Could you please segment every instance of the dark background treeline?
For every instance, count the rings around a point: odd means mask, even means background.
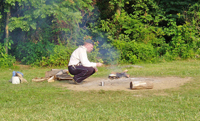
[[[11,66],[17,61],[25,64],[41,66],[67,66],[71,54],[75,48],[83,43],[88,38],[92,39],[95,43],[94,51],[88,55],[91,61],[104,61],[105,64],[131,63],[132,64],[142,62],[153,62],[168,61],[180,59],[186,59],[190,58],[194,59],[198,59],[200,55],[200,3],[196,0],[127,0],[38,0],[0,0],[0,67],[6,67]]]

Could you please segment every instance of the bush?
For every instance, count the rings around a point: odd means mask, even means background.
[[[184,23],[186,24],[176,26],[176,23],[170,23],[173,25],[165,31],[167,35],[172,37],[171,41],[169,42],[169,46],[167,51],[168,51],[167,55],[164,56],[166,57],[170,57],[167,59],[175,60],[177,57],[178,59],[180,58],[184,59],[193,58],[195,57],[195,53],[197,53],[197,52],[200,47],[199,43],[200,43],[198,36],[198,31],[196,31],[196,27],[190,23],[188,22]]]
[[[153,46],[150,44],[140,43],[130,42],[130,44],[128,44],[127,43],[126,48],[129,48],[129,50],[127,50],[132,52],[130,60],[129,60],[131,63],[135,63],[139,61],[151,62],[155,61],[154,60],[157,56],[157,55],[156,51],[155,51]]]
[[[1,69],[3,67],[9,67],[14,66],[12,65],[16,62],[15,57],[14,57],[10,55],[6,54],[5,47],[1,45],[3,44],[0,44],[0,65]]]
[[[130,63],[135,64],[135,63],[143,61],[144,62],[151,62],[155,61],[155,60],[158,55],[158,54],[155,50],[153,46],[150,44],[139,43],[132,41],[130,42],[126,42],[122,43],[121,41],[121,62],[124,63]]]
[[[76,46],[68,45],[65,46],[61,44],[62,45],[57,45],[53,48],[53,52],[49,55],[51,56],[43,57],[39,64],[41,65],[39,66],[67,66],[71,55],[74,50],[75,50]]]
[[[54,46],[53,44],[49,43],[48,44],[40,42],[36,43],[30,42],[26,42],[28,43],[19,43],[17,47],[15,52],[16,58],[20,60],[22,63],[26,64],[37,65],[42,59],[42,57],[46,57],[51,54],[52,49]]]

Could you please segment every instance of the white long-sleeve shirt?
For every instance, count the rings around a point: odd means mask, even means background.
[[[87,55],[87,51],[86,47],[82,46],[79,46],[72,54],[70,58],[70,60],[68,66],[73,65],[78,65],[76,64],[81,63],[83,66],[88,67],[96,67],[96,63],[92,62],[89,61]]]

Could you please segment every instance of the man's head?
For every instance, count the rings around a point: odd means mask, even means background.
[[[92,40],[88,39],[87,39],[84,44],[85,48],[86,46],[87,52],[91,52],[93,50],[94,42]]]

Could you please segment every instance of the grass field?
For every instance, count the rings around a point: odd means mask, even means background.
[[[178,88],[159,90],[144,90],[122,91],[106,91],[102,90],[98,91],[88,91],[84,92],[80,91],[72,91],[62,87],[57,87],[58,81],[53,83],[41,82],[39,83],[31,82],[32,78],[45,76],[45,72],[50,70],[52,68],[34,68],[25,66],[12,68],[13,69],[0,69],[0,121],[24,121],[22,120],[30,121],[43,121],[47,120],[54,121],[58,120],[60,121],[77,120],[94,121],[98,120],[109,121],[142,121],[146,120],[155,121],[195,121],[200,120],[200,60],[188,60],[186,61],[181,61],[167,62],[155,64],[138,64],[143,68],[139,68],[125,65],[115,66],[107,66],[99,68],[99,72],[91,77],[106,77],[111,71],[120,71],[125,69],[129,70],[129,74],[136,77],[164,77],[168,76],[187,77],[192,77],[192,81]],[[24,78],[28,80],[28,83],[16,85],[9,83],[8,81],[12,76],[12,71],[19,71],[24,74]],[[66,70],[66,67],[62,68]]]

